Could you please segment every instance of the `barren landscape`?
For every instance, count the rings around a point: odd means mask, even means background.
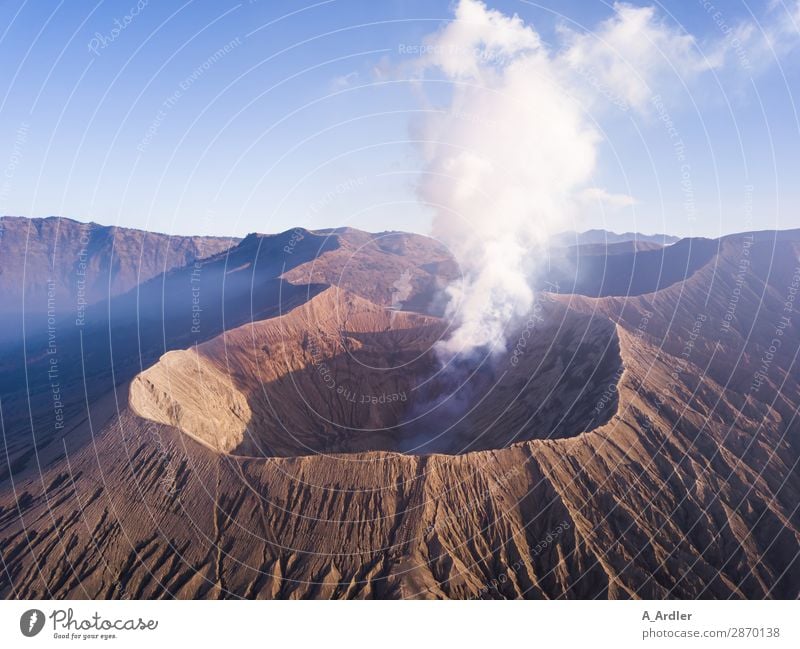
[[[306,647],[511,647],[524,637],[538,646],[625,648],[660,640],[800,647],[800,110],[800,1],[359,0],[101,0],[92,3],[9,0],[0,9],[0,638],[129,646],[231,647],[262,643]],[[523,610],[468,600],[527,600]],[[325,604],[318,600],[392,600],[381,605]],[[450,600],[407,608],[400,600]]]
[[[451,325],[437,298],[440,288],[459,276],[458,266],[434,240],[410,234],[298,230],[231,241],[229,249],[163,270],[126,291],[125,257],[110,285],[120,286],[77,328],[72,316],[57,330],[67,426],[55,429],[46,331],[28,331],[25,340],[7,349],[3,373],[3,401],[4,469],[0,484],[1,595],[22,598],[798,598],[800,519],[798,329],[790,314],[800,283],[800,231],[762,232],[662,244],[552,247],[552,262],[531,317],[516,326],[505,353],[442,364],[433,350]],[[137,303],[138,335],[96,335],[127,309]],[[192,331],[192,271],[201,277],[203,307],[200,331]],[[125,253],[136,257],[157,251],[139,234]],[[29,389],[21,389],[13,355],[25,354]],[[56,291],[60,304],[74,304],[74,285]],[[52,255],[55,238],[42,237],[42,255]],[[184,255],[182,241],[167,241],[168,253]],[[59,252],[61,265],[73,262],[69,250]],[[16,267],[5,254],[3,276]],[[79,225],[64,220],[60,232]]]

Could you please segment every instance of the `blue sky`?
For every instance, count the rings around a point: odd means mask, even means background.
[[[281,231],[299,225],[314,228],[348,225],[374,231],[390,229],[429,232],[432,214],[419,198],[418,182],[426,163],[414,138],[414,125],[428,106],[447,104],[449,93],[436,75],[417,76],[409,46],[418,45],[454,17],[453,3],[432,1],[228,2],[224,0],[115,2],[0,2],[1,101],[0,108],[0,213],[30,216],[56,215],[180,234],[232,234]],[[571,229],[604,228],[708,236],[747,229],[800,227],[800,132],[795,102],[800,81],[795,1],[755,3],[721,0],[712,8],[702,2],[630,3],[638,7],[655,5],[655,23],[671,34],[685,33],[693,36],[692,52],[649,79],[649,100],[638,110],[617,110],[601,105],[585,106],[588,117],[602,135],[591,186],[631,200],[589,201],[563,223]],[[555,52],[566,29],[591,36],[620,9],[606,2],[559,1],[535,3],[512,1],[486,3],[507,16],[518,14]],[[693,62],[705,58],[724,61],[696,73]],[[682,158],[676,157],[675,132],[683,143]],[[771,35],[769,42],[752,33],[762,28]],[[674,124],[671,134],[664,126],[665,115]]]

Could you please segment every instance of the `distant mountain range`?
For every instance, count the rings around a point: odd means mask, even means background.
[[[4,311],[45,312],[48,307],[48,293],[52,303],[59,312],[74,310],[79,297],[91,304],[122,294],[157,275],[188,264],[197,259],[212,256],[236,244],[239,239],[201,236],[174,236],[134,229],[80,222],[62,217],[34,218],[3,216],[0,220],[0,293],[4,300]]]
[[[627,242],[652,243],[662,245],[669,245],[679,241],[679,237],[662,234],[647,235],[636,232],[628,232],[620,234],[600,229],[594,229],[583,232],[567,231],[554,235],[551,239],[551,245],[566,247],[591,244],[615,244]]]

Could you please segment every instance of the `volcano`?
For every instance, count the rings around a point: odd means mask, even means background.
[[[277,235],[252,235],[121,288],[87,310],[85,323],[60,325],[53,355],[45,330],[4,345],[0,365],[5,460],[0,478],[0,595],[31,598],[794,598],[800,595],[800,471],[800,374],[796,364],[800,335],[793,305],[800,286],[800,231],[747,233],[716,239],[600,245],[596,241],[552,248],[533,314],[508,332],[505,351],[446,361],[435,350],[451,329],[442,290],[461,275],[458,265],[437,241],[410,233],[296,229]],[[62,419],[55,419],[51,358],[56,358]]]

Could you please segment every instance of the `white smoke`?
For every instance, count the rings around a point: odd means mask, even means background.
[[[428,112],[415,135],[423,142],[425,168],[419,188],[421,199],[434,209],[433,235],[447,244],[459,260],[465,277],[448,288],[450,315],[456,325],[451,337],[438,348],[445,358],[483,348],[495,353],[504,351],[507,327],[530,311],[534,302],[533,277],[550,235],[567,227],[575,215],[574,210],[589,197],[612,199],[619,205],[633,205],[635,199],[588,186],[595,170],[600,136],[591,112],[602,112],[611,105],[646,109],[650,81],[666,70],[689,76],[709,67],[689,36],[660,22],[654,9],[615,4],[615,15],[599,24],[594,34],[579,34],[564,28],[558,30],[560,47],[548,48],[535,30],[520,19],[490,9],[479,0],[459,0],[453,20],[427,40],[419,67],[428,101],[435,106],[445,104],[444,110]],[[663,52],[671,51],[675,57],[667,59]],[[441,87],[449,89],[442,100]]]
[[[457,5],[455,19],[428,42],[429,56],[422,62],[426,70],[439,70],[451,84],[450,109],[425,120],[420,137],[426,142],[426,168],[420,187],[421,198],[434,209],[433,235],[446,243],[457,257],[465,274],[462,281],[449,287],[451,315],[456,318],[457,328],[439,349],[445,356],[468,352],[482,346],[496,352],[504,350],[505,328],[516,317],[526,315],[533,305],[534,295],[530,280],[539,253],[553,230],[563,223],[570,209],[575,191],[590,179],[595,165],[598,134],[561,82],[557,64],[534,30],[516,17],[508,17],[475,0],[463,0]]]

